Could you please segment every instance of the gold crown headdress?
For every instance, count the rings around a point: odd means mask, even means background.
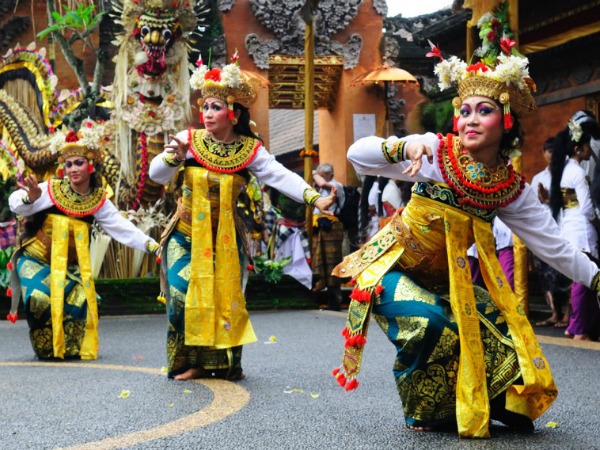
[[[521,117],[533,112],[537,107],[532,94],[536,89],[535,84],[529,75],[528,59],[514,49],[515,43],[507,23],[507,4],[504,2],[491,13],[484,14],[478,22],[483,43],[481,48],[475,52],[482,60],[469,65],[455,56],[444,59],[439,49],[430,42],[432,49],[426,56],[441,58],[433,72],[438,76],[440,91],[454,86],[460,96],[453,99],[454,113],[454,131],[456,131],[460,105],[465,98],[472,96],[483,96],[496,100],[503,106],[505,131],[511,129],[513,125],[512,111]]]
[[[95,173],[95,166],[101,163],[103,159],[102,146],[103,141],[110,138],[105,135],[104,124],[89,119],[85,119],[82,123],[78,131],[65,129],[57,131],[48,144],[50,149],[54,153],[59,152],[57,176],[61,178],[64,176],[64,163],[68,157],[79,156],[87,159],[89,164],[88,169],[90,173]]]
[[[206,98],[212,97],[217,98],[227,103],[229,111],[229,120],[234,120],[233,104],[236,102],[246,107],[251,106],[255,101],[257,97],[257,93],[258,81],[251,77],[245,75],[239,67],[239,57],[237,49],[231,59],[232,62],[221,69],[217,68],[210,69],[205,65],[200,56],[190,78],[190,85],[195,90],[200,90],[201,96],[200,102]],[[200,113],[200,122],[202,122],[202,113]]]

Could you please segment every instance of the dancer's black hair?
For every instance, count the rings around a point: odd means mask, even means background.
[[[240,114],[238,118],[237,124],[234,125],[234,130],[237,135],[243,135],[249,137],[258,139],[262,141],[260,137],[252,131],[250,124],[250,116],[249,109],[238,103],[234,103],[234,111],[239,110]]]

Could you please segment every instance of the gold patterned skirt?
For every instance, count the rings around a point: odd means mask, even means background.
[[[446,292],[433,293],[422,287],[405,274],[391,270],[382,280],[383,291],[373,306],[372,316],[396,348],[396,357],[393,370],[404,411],[406,423],[413,426],[427,427],[456,422],[456,388],[460,349],[458,327],[452,315]],[[516,352],[508,334],[508,327],[488,292],[476,286],[475,295],[483,344],[488,393],[491,400],[503,392],[521,376]]]

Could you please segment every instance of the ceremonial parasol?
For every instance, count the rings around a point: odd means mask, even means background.
[[[390,83],[398,83],[404,86],[412,85],[418,87],[419,83],[415,77],[407,71],[399,68],[390,66],[385,56],[382,65],[376,69],[360,75],[352,81],[352,85],[371,83],[376,84],[383,83],[384,87],[386,112],[385,116],[386,126],[386,132],[389,136],[389,116],[388,93],[388,88]]]

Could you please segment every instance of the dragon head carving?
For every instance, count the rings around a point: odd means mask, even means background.
[[[167,55],[175,42],[180,39],[183,34],[182,25],[172,11],[164,11],[159,9],[146,11],[140,15],[136,22],[133,34],[142,49],[135,54],[135,66],[137,71],[140,75],[152,77],[158,77],[164,74],[167,69]]]

